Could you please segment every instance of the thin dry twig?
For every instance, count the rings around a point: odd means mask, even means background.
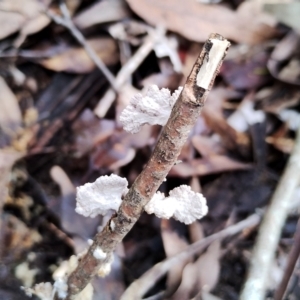
[[[287,289],[288,284],[291,276],[295,268],[295,266],[299,257],[300,253],[300,219],[298,219],[298,222],[295,235],[294,238],[294,242],[292,248],[290,252],[289,257],[285,271],[284,275],[281,282],[278,287],[274,297],[274,300],[279,300],[284,299],[284,295]]]
[[[153,32],[149,29],[149,34],[143,43],[130,59],[126,62],[119,72],[116,77],[116,81],[115,82],[118,90],[120,90],[125,83],[129,77],[138,67],[140,65],[153,49],[154,45],[161,36],[161,32],[157,30]],[[115,99],[116,95],[113,90],[109,89],[101,99],[98,104],[94,110],[95,114],[100,118],[104,117],[110,107]]]
[[[70,14],[66,5],[62,0],[59,5],[63,18],[50,10],[46,10],[45,12],[55,23],[63,26],[69,30],[74,37],[83,47],[89,56],[95,64],[104,75],[110,84],[113,89],[117,92],[118,91],[118,87],[116,83],[116,79],[114,76],[106,66],[86,40],[82,33],[77,29],[72,20]]]
[[[282,177],[271,200],[270,205],[265,215],[259,231],[257,240],[254,249],[250,265],[249,273],[245,284],[241,294],[241,300],[246,300],[250,299],[261,300],[265,299],[270,269],[273,262],[283,226],[290,208],[290,204],[295,190],[300,182],[300,127],[299,127],[294,149],[290,157]]]
[[[79,293],[97,273],[100,267],[104,266],[109,263],[112,253],[116,247],[130,230],[139,218],[144,209],[144,207],[151,199],[175,163],[180,152],[204,105],[206,99],[230,45],[228,41],[218,34],[212,34],[205,44],[187,80],[183,90],[173,108],[169,119],[163,130],[151,157],[149,161],[141,173],[137,178],[126,195],[117,213],[111,218],[102,231],[95,236],[94,241],[87,253],[82,259],[76,269],[68,278],[68,294],[66,298],[70,300],[75,295]],[[107,257],[102,260],[98,259],[93,255],[94,251],[99,249],[105,253]]]
[[[188,246],[185,250],[178,254],[166,259],[159,263],[154,266],[131,284],[123,294],[120,300],[130,300],[141,299],[150,289],[161,278],[169,271],[171,267],[194,256],[203,250],[207,247],[213,242],[217,240],[221,240],[225,238],[236,234],[247,228],[257,226],[259,223],[261,218],[259,214],[253,214],[246,219],[242,221],[228,227],[199,241]]]

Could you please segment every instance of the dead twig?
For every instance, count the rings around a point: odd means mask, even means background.
[[[175,163],[180,152],[204,105],[205,101],[230,45],[228,41],[218,34],[212,34],[205,44],[187,80],[183,90],[173,108],[169,119],[163,130],[152,155],[149,161],[141,173],[137,178],[126,195],[117,213],[111,218],[102,231],[95,236],[94,241],[87,253],[79,263],[76,269],[68,278],[68,294],[66,299],[70,300],[83,289],[96,274],[100,268],[110,263],[110,259],[113,251],[131,229],[139,218],[144,209],[144,207],[151,199]],[[93,252],[97,250],[105,254],[105,258],[102,260],[95,257]]]
[[[126,62],[119,72],[116,77],[116,81],[115,82],[118,90],[120,90],[130,76],[138,67],[144,60],[149,54],[152,51],[155,44],[162,34],[159,30],[153,31],[149,30],[149,34],[143,43],[130,59]],[[116,95],[113,90],[109,89],[102,98],[94,110],[95,114],[100,118],[104,117],[110,107],[115,99]]]
[[[236,234],[247,228],[256,226],[259,224],[261,217],[257,214],[253,214],[246,219],[242,221],[228,227],[199,241],[188,246],[185,250],[178,254],[166,259],[159,263],[154,266],[131,284],[123,294],[120,300],[128,300],[141,299],[150,289],[158,281],[169,271],[171,267],[175,265],[192,257],[202,251],[207,247],[213,242],[217,240],[221,240],[225,238]]]
[[[113,89],[117,92],[118,91],[118,87],[116,83],[116,80],[114,76],[106,66],[86,40],[82,33],[77,29],[72,20],[70,14],[66,5],[62,0],[59,5],[62,15],[62,17],[51,11],[47,9],[45,12],[56,24],[61,25],[68,29],[74,37],[83,47],[89,56],[95,64],[104,75],[110,84]]]
[[[284,275],[281,282],[278,287],[274,297],[274,300],[279,300],[284,299],[284,295],[287,289],[288,284],[291,276],[295,268],[295,266],[299,257],[300,253],[300,220],[299,218],[298,222],[295,235],[294,238],[294,242],[290,252],[289,257],[287,264],[286,271],[285,269]]]
[[[241,300],[246,300],[250,299],[261,300],[265,299],[265,295],[267,288],[268,279],[271,265],[275,257],[275,253],[279,242],[281,232],[290,208],[291,199],[300,181],[300,127],[298,130],[294,149],[290,157],[282,177],[271,200],[269,207],[265,215],[259,231],[257,240],[253,252],[251,260],[249,273],[244,287],[241,294]]]

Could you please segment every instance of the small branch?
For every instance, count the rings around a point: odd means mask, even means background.
[[[168,258],[154,266],[131,284],[122,295],[121,300],[126,300],[141,299],[155,284],[158,281],[169,271],[171,267],[175,265],[179,262],[186,260],[192,257],[202,251],[207,247],[213,242],[217,240],[223,240],[223,239],[236,234],[247,228],[254,227],[258,225],[260,221],[261,217],[257,214],[253,214],[246,219],[236,224],[230,226],[195,243],[187,247],[185,250],[178,254],[169,258]]]
[[[117,89],[120,90],[125,83],[129,76],[133,73],[149,54],[153,49],[154,46],[158,39],[162,35],[157,30],[153,32],[149,30],[149,34],[144,42],[134,54],[124,65],[119,72],[116,77],[116,81],[115,81]],[[112,104],[115,99],[116,95],[110,88],[102,98],[94,110],[95,113],[98,117],[103,118]]]
[[[295,235],[294,238],[294,242],[290,252],[287,264],[286,271],[285,269],[284,275],[280,284],[275,294],[274,299],[275,300],[282,300],[286,291],[290,278],[293,272],[298,259],[300,254],[300,219],[298,219],[298,222]]]
[[[113,89],[117,92],[119,87],[116,84],[116,80],[114,76],[99,57],[94,50],[88,43],[81,32],[77,29],[72,20],[70,14],[66,5],[62,0],[60,3],[60,9],[63,17],[56,14],[49,10],[44,11],[56,24],[61,25],[68,29],[76,40],[81,44],[89,56],[98,68],[104,75],[110,84]]]
[[[144,207],[151,199],[175,163],[180,152],[203,107],[208,94],[212,87],[213,83],[229,47],[230,43],[221,36],[217,34],[212,34],[205,44],[203,49],[194,66],[188,78],[183,90],[174,106],[169,119],[163,130],[152,155],[149,161],[141,173],[137,178],[126,195],[116,215],[113,216],[101,232],[95,236],[94,241],[87,254],[83,257],[78,266],[68,279],[68,295],[66,299],[70,299],[84,288],[97,273],[98,269],[102,266],[108,263],[113,251],[137,221],[143,211]],[[103,260],[96,259],[93,254],[95,250],[100,248],[108,256]],[[206,69],[210,76],[210,81],[208,85],[205,79],[205,73],[202,68]]]
[[[241,300],[248,300],[250,299],[261,300],[265,299],[265,295],[267,288],[269,274],[272,263],[275,257],[275,253],[277,248],[281,233],[284,224],[290,208],[290,204],[295,190],[300,182],[300,127],[299,127],[294,149],[290,157],[282,177],[271,200],[269,207],[259,230],[258,236],[251,260],[249,274],[241,294]]]

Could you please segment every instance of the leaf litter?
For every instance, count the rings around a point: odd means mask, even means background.
[[[75,187],[95,180],[102,175],[109,175],[113,172],[128,179],[130,186],[148,160],[161,130],[161,126],[144,126],[138,134],[133,135],[122,130],[119,116],[137,92],[144,95],[151,84],[170,89],[171,94],[184,82],[201,48],[201,44],[211,32],[218,32],[234,42],[220,71],[220,75],[180,156],[159,191],[166,194],[179,185],[191,185],[193,191],[203,193],[207,200],[209,215],[187,227],[173,220],[161,220],[154,216],[144,214],[116,251],[111,274],[107,278],[94,280],[94,296],[98,299],[133,299],[132,295],[172,299],[238,299],[246,274],[255,240],[257,222],[249,228],[207,243],[211,236],[239,224],[266,206],[282,174],[283,169],[295,143],[295,131],[300,125],[299,98],[299,20],[292,17],[298,8],[297,3],[258,3],[254,1],[235,1],[212,3],[171,0],[166,1],[130,0],[98,1],[66,0],[74,26],[82,32],[85,40],[109,69],[118,83],[118,93],[113,92],[106,80],[82,45],[77,43],[73,32],[49,19],[49,12],[60,14],[55,2],[30,0],[24,6],[22,1],[2,0],[0,4],[0,199],[1,217],[0,248],[1,262],[0,298],[27,299],[20,286],[53,281],[53,273],[70,255],[81,252],[88,246],[88,241],[108,220],[104,218],[88,219],[75,213]],[[274,276],[269,279],[269,295],[274,294],[284,272],[299,214],[296,203],[284,227],[277,255],[272,268]],[[200,252],[186,256],[192,244],[204,242]],[[297,288],[288,288],[287,296],[300,298]],[[167,257],[168,264],[156,265]],[[295,193],[293,202],[298,203],[299,194]],[[292,279],[297,278],[298,270],[296,266]]]

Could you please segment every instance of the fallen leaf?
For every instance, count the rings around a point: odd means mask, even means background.
[[[219,279],[220,267],[219,259],[220,255],[220,241],[217,240],[211,244],[208,248],[206,252],[199,257],[196,262],[187,264],[183,271],[182,276],[182,280],[180,285],[178,289],[171,299],[174,300],[189,299],[197,295],[199,291],[204,290],[208,292],[215,286]]]
[[[246,170],[252,168],[251,164],[240,163],[242,162],[235,161],[225,156],[219,155],[214,155],[201,159],[194,159],[188,162],[184,162],[177,165],[174,165],[168,175],[176,177],[182,177],[184,178],[194,176],[203,176],[227,171],[240,170]]]
[[[129,17],[129,11],[127,6],[124,0],[106,0],[102,1],[99,1],[90,6],[83,11],[76,15],[73,20],[76,26],[82,29],[98,24],[106,22],[120,21],[121,20]]]
[[[269,70],[273,77],[283,82],[284,82],[300,86],[299,72],[298,68],[299,62],[297,52],[299,48],[300,40],[299,35],[293,31],[291,31],[278,43],[276,45],[273,51],[267,64]],[[291,60],[287,65],[287,61],[291,59]]]
[[[15,162],[22,157],[22,153],[14,151],[10,149],[0,149],[0,214],[2,211],[2,207],[7,197],[8,193],[8,183],[10,179],[10,175],[11,169]],[[0,226],[1,228],[1,223]]]
[[[59,185],[61,193],[61,198],[59,202],[59,207],[55,207],[55,213],[60,217],[62,228],[67,232],[80,237],[85,240],[92,238],[97,231],[97,227],[100,223],[98,218],[87,218],[80,215],[75,212],[76,203],[75,198],[76,190],[73,184],[68,176],[62,168],[58,166],[53,166],[50,171],[51,178]]]
[[[31,19],[28,20],[20,29],[20,33],[18,37],[14,42],[15,47],[20,47],[22,43],[23,43],[27,36],[38,32],[47,26],[51,21],[49,17],[44,14],[40,14],[35,17]]]
[[[224,153],[224,149],[222,148],[218,139],[214,139],[213,137],[209,137],[200,135],[196,135],[191,139],[192,144],[201,156],[204,157],[210,156],[214,154],[220,154]]]
[[[135,13],[146,20],[150,24],[155,26],[159,25],[163,26],[169,30],[174,31],[181,34],[188,39],[199,42],[204,42],[213,31],[223,35],[227,38],[239,42],[253,44],[259,43],[275,35],[275,30],[270,26],[264,23],[264,16],[256,9],[254,1],[249,1],[249,3],[243,3],[236,12],[224,6],[218,5],[207,5],[191,0],[182,1],[180,0],[167,0],[163,1],[155,0],[126,0]],[[254,12],[255,18],[252,17]]]
[[[99,143],[103,143],[114,133],[116,126],[115,121],[111,120],[102,119],[99,120],[93,113],[90,109],[85,109],[78,118],[77,118],[72,127],[75,134],[75,146],[76,150],[75,155],[77,157],[81,157],[83,156],[93,149],[93,147]]]
[[[266,84],[270,80],[270,76],[267,67],[267,62],[270,55],[263,49],[252,54],[249,58],[249,50],[247,56],[241,55],[232,59],[228,59],[224,61],[221,69],[221,73],[225,81],[231,86],[235,89],[254,89],[262,86]]]
[[[198,290],[204,290],[208,292],[212,290],[218,282],[220,270],[220,264],[219,260],[221,253],[220,241],[218,240],[210,245],[205,253],[201,255],[195,263],[197,267],[198,273]]]
[[[73,47],[75,48],[70,48],[59,54],[47,59],[40,60],[39,63],[46,68],[59,72],[62,71],[73,73],[88,73],[94,69],[95,65],[86,52],[83,47]],[[110,38],[97,38],[88,40],[87,41],[89,44],[96,52],[103,62],[108,65],[115,64],[119,58],[117,52],[117,46],[114,40]]]
[[[41,9],[48,6],[51,1],[45,0],[41,2],[37,0],[26,0],[26,5],[24,5],[24,1],[20,0],[16,0],[12,1],[8,0],[2,0],[0,3],[0,40],[20,30],[25,30],[21,34],[24,38],[25,33],[31,34],[36,32],[42,29],[49,23],[48,17],[45,17],[43,13],[41,13]],[[40,20],[41,17],[44,21],[42,23]],[[45,22],[46,18],[48,21]]]
[[[15,131],[21,127],[22,121],[22,117],[21,112],[17,98],[6,83],[4,79],[0,75],[0,126],[3,131],[6,135],[11,136],[15,135]]]
[[[293,139],[280,137],[273,137],[271,136],[266,138],[266,142],[271,145],[275,147],[277,149],[283,152],[283,153],[290,154],[294,148],[295,143]]]
[[[170,257],[179,253],[186,248],[188,244],[186,240],[176,232],[174,228],[172,228],[171,221],[162,218],[161,223],[161,234],[164,246],[165,252],[167,257]],[[182,272],[185,266],[189,261],[185,259],[180,261],[179,261],[172,267],[170,269],[167,276],[167,284],[166,282],[167,287],[165,295],[172,295],[176,290],[180,284]]]

